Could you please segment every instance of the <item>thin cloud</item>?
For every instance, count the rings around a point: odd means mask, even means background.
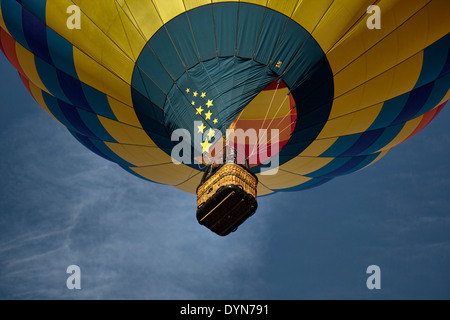
[[[246,231],[225,239],[219,238],[200,226],[195,219],[195,196],[186,194],[171,187],[153,184],[136,178],[115,165],[91,153],[79,144],[59,125],[42,113],[35,113],[3,128],[14,140],[3,139],[1,148],[9,153],[0,168],[7,183],[1,187],[2,229],[11,229],[0,238],[0,295],[4,298],[78,298],[101,299],[117,298],[134,299],[190,299],[226,297],[250,297],[256,291],[251,277],[243,282],[243,275],[251,275],[253,270],[261,266],[261,254],[264,241],[261,236],[265,227],[261,221],[246,227]],[[79,264],[82,270],[83,290],[75,293],[65,289],[65,269],[71,264]]]

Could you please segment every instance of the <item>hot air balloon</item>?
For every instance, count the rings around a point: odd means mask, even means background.
[[[218,223],[224,224],[217,233],[227,234],[255,212],[257,197],[279,192],[304,190],[322,185],[334,178],[360,170],[379,160],[393,148],[424,129],[449,100],[450,74],[450,2],[446,0],[381,0],[376,2],[369,0],[150,0],[113,0],[91,1],[67,0],[0,0],[0,48],[18,71],[27,89],[41,107],[66,127],[77,140],[93,152],[141,178],[192,193],[209,183],[202,192],[211,191],[219,184],[230,189],[219,199],[215,199],[198,220],[205,220],[215,214],[212,204],[220,204],[235,196],[218,218],[204,224],[211,229]],[[247,139],[230,145],[236,160],[227,167],[206,166],[201,159],[206,154],[215,159],[222,157],[219,151],[211,152],[230,129],[265,133],[256,140]],[[276,170],[264,175],[265,165],[276,158]],[[218,181],[214,171],[223,173]],[[227,213],[240,211],[235,217]],[[209,201],[208,196],[199,208]]]

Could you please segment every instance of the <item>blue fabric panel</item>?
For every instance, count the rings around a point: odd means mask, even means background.
[[[436,42],[424,50],[424,56],[422,70],[418,81],[415,87],[416,89],[436,80],[443,70],[445,66],[449,52],[450,46],[450,35],[447,35]]]
[[[80,117],[83,122],[92,133],[99,139],[103,141],[113,142],[117,142],[106,130],[101,123],[99,119],[96,114],[86,111],[82,109],[77,109],[78,113]]]
[[[292,91],[293,96],[298,106],[300,106],[298,116],[298,122],[294,131],[294,133],[300,133],[313,126],[316,126],[316,131],[310,131],[309,136],[302,135],[305,140],[314,140],[320,132],[324,125],[328,120],[333,100],[334,92],[334,86],[333,81],[330,77],[331,70],[328,64],[324,64],[326,58],[322,59],[320,64],[315,67],[315,72],[304,78],[306,82]],[[320,79],[330,79],[324,81]]]
[[[348,148],[350,146],[354,145],[358,140],[361,136],[363,134],[354,134],[352,135],[342,136],[338,138],[338,140],[327,150],[322,154],[321,153],[320,157],[336,157],[344,153]]]
[[[325,184],[333,179],[334,178],[315,178],[311,180],[298,186],[286,189],[280,190],[275,190],[273,191],[293,192],[304,190],[307,190],[315,188]]]
[[[391,125],[395,125],[401,123],[406,122],[415,118],[417,114],[424,105],[428,99],[432,91],[434,83],[431,83],[416,89],[411,92],[408,100],[405,106],[402,111],[397,118],[393,121]]]
[[[24,8],[24,10],[22,10],[23,28],[26,40],[32,53],[39,57],[53,66],[53,62],[51,58],[47,43],[47,29],[46,25]]]
[[[380,153],[375,153],[377,154],[366,155],[352,158],[352,164],[351,166],[350,162],[345,165],[346,168],[342,168],[338,171],[331,173],[335,176],[347,175],[353,173],[362,169],[369,165],[374,161],[376,160]]]
[[[213,8],[218,51],[218,57],[227,57],[234,56],[236,52],[237,39],[238,17],[238,3],[214,3]]]
[[[281,150],[279,154],[280,156],[280,164],[282,164],[286,163],[291,160],[292,160],[292,158],[297,156],[310,145],[313,141],[302,141],[304,142],[299,142],[295,144],[291,144],[289,143]]]
[[[171,139],[171,134],[169,134],[166,127],[164,126],[165,116],[162,110],[160,109],[149,100],[133,88],[132,90],[133,100],[135,107],[135,111],[142,126],[146,132],[157,145],[161,149],[170,155],[172,150],[173,146]]]
[[[166,25],[167,30],[175,47],[176,47],[179,54],[184,65],[185,69],[189,69],[199,63],[199,59],[195,40],[194,40],[187,15],[188,14],[182,14],[172,20],[171,23]]]
[[[330,177],[334,177],[331,173],[336,171],[343,167],[346,163],[350,162],[352,158],[336,158],[328,164],[322,168],[316,171],[306,175],[308,177],[315,178]]]
[[[264,73],[264,66],[256,63],[251,64],[250,61],[239,58],[229,57],[231,58],[219,58],[219,65],[215,59],[204,62],[203,65],[198,65],[190,70],[188,74],[183,75],[177,83],[177,87],[175,87],[169,93],[168,99],[171,103],[171,106],[166,101],[165,113],[166,111],[166,125],[170,132],[180,128],[184,128],[191,131],[191,135],[194,136],[193,129],[193,125],[194,121],[202,120],[196,114],[195,106],[190,105],[193,99],[192,95],[186,96],[185,89],[190,88],[198,91],[207,93],[207,99],[214,100],[214,105],[210,110],[220,122],[213,127],[221,129],[226,128],[231,124],[248,103],[252,101],[254,97],[275,80],[275,75],[268,70],[269,74]],[[196,107],[205,102],[198,98]]]
[[[426,102],[416,115],[416,116],[420,116],[430,111],[438,105],[445,96],[447,93],[450,87],[450,73],[436,80],[434,83],[433,89],[427,101]]]
[[[68,131],[84,146],[92,152],[105,159],[112,162],[116,162],[115,161],[107,156],[98,149],[91,141],[88,137],[82,135],[77,132],[70,130]]]
[[[244,58],[252,59],[254,55],[256,50],[265,13],[266,9],[264,7],[257,5],[242,3],[239,10],[239,21],[245,21],[249,23],[241,23],[238,30],[237,52],[237,56]]]
[[[38,57],[35,57],[35,63],[36,69],[42,82],[51,94],[57,98],[66,102],[70,104],[70,101],[61,87],[60,82],[57,75],[57,69]]]
[[[146,114],[142,114],[141,112],[137,111],[142,118],[141,120],[140,120],[143,127],[145,127],[146,132],[151,133],[152,140],[154,135],[156,135],[161,136],[159,140],[162,138],[168,141],[170,141],[170,136],[167,132],[167,129],[159,122],[152,118],[147,116]],[[165,144],[166,148],[168,145],[166,142]]]
[[[320,68],[323,64],[320,60],[325,56],[321,48],[313,41],[307,41],[310,37],[309,33],[295,22],[290,19],[286,26],[286,32],[277,37],[281,40],[275,45],[276,50],[273,54],[272,60],[270,65],[272,69],[281,75],[289,68],[289,72],[284,76],[284,80],[288,83],[290,88],[294,89],[301,84],[299,81],[306,81],[313,73],[318,72],[314,68]],[[278,62],[282,62],[280,69],[276,66]],[[298,79],[298,74],[302,74],[304,76]],[[327,78],[323,78],[322,81],[328,80]],[[311,90],[317,88],[311,86]]]
[[[363,133],[356,143],[352,146],[346,151],[339,156],[343,157],[355,156],[363,152],[378,140],[381,136],[385,129],[376,129],[378,130],[367,131]]]
[[[61,110],[60,105],[59,107],[58,99],[55,98],[46,92],[42,90],[43,98],[49,110],[58,121],[60,122],[71,131],[77,131],[76,129],[65,116]]]
[[[328,173],[328,174],[324,175],[324,177],[329,178],[337,177],[338,176],[345,175],[358,170],[358,168],[360,168],[364,167],[363,163],[367,162],[367,159],[372,156],[360,156],[356,157],[353,157],[343,165],[337,169]],[[350,158],[342,158],[347,160]],[[336,158],[339,159],[341,158]]]
[[[276,49],[277,45],[281,38],[286,28],[289,18],[273,10],[267,10],[265,17],[264,22],[261,29],[260,37],[256,51],[255,60],[264,65],[269,65],[270,61],[273,56]]]
[[[73,77],[79,79],[75,68],[73,56],[73,45],[66,40],[50,28],[47,28],[47,38],[49,51],[50,55],[55,67],[60,70],[68,74]]]
[[[302,106],[298,108],[298,118],[295,129],[289,142],[282,150],[280,156],[296,156],[306,149],[317,137],[322,130],[328,119],[333,101],[334,93],[334,84],[331,69],[325,56],[322,57],[317,65],[313,67],[313,72],[305,76],[303,85],[292,90],[292,94],[298,106]],[[293,77],[290,81],[291,84],[298,83]],[[287,74],[293,74],[290,69]],[[306,145],[305,141],[310,141]],[[313,52],[316,49],[312,48]]]
[[[149,117],[141,111],[142,110],[137,108],[136,113],[143,127],[146,132],[160,149],[164,151],[170,156],[172,150],[174,146],[171,140],[171,134],[168,133],[166,128],[160,123],[154,120],[153,118]]]
[[[165,92],[151,79],[140,69],[135,69],[133,77],[132,86],[134,91],[145,97],[160,108],[163,108],[167,98],[167,93]]]
[[[65,94],[69,99],[73,105],[80,108],[88,111],[93,112],[93,110],[86,99],[82,88],[81,83],[78,79],[76,79],[61,71],[57,70],[58,79],[61,86]]]
[[[395,119],[397,119],[404,107],[408,101],[410,94],[411,93],[407,93],[400,96],[394,98],[385,102],[378,116],[374,122],[368,130],[373,130],[383,128],[389,126],[393,123]]]
[[[164,67],[169,73],[174,80],[178,79],[185,71],[185,67],[182,62],[168,34],[166,29],[164,27],[152,37],[149,43],[155,54],[158,59]],[[139,60],[149,62],[154,59],[146,59],[140,57]],[[145,72],[149,70],[148,68],[144,68]],[[150,78],[152,76],[149,74]]]
[[[45,24],[46,20],[46,10],[47,0],[21,0],[20,2],[24,8],[25,8],[36,17]]]
[[[311,143],[314,141],[317,136],[317,131],[320,131],[323,127],[324,123],[320,123],[307,127],[301,123],[304,121],[307,121],[308,118],[312,120],[312,116],[311,114],[306,117],[304,117],[301,119],[297,121],[297,127],[296,125],[297,130],[295,130],[289,142],[289,145],[296,145],[301,144],[306,141],[310,142]]]
[[[207,5],[188,12],[189,19],[198,49],[202,61],[206,61],[215,58],[217,55],[216,43],[214,31],[213,14],[212,5]]]
[[[380,137],[369,147],[360,153],[359,155],[366,155],[371,154],[377,152],[388,145],[390,143],[397,137],[400,132],[404,127],[405,123],[397,125],[386,127],[384,131]]]
[[[91,132],[83,121],[78,113],[76,108],[75,107],[60,100],[59,99],[58,103],[61,110],[67,120],[71,123],[72,127],[76,129],[77,132],[81,133],[81,134],[91,138],[96,138],[96,135]]]
[[[163,111],[151,101],[146,97],[136,90],[137,89],[132,88],[132,94],[133,98],[134,108],[137,113],[138,109],[145,117],[152,119],[158,123],[163,124],[165,120],[165,115]]]
[[[17,1],[13,0],[2,0],[0,2],[3,18],[6,26],[9,32],[14,39],[24,47],[30,51],[31,51],[27,42],[25,36],[23,28],[22,13],[23,8]]]
[[[133,165],[121,158],[110,149],[106,146],[104,142],[94,138],[89,138],[89,142],[90,141],[92,145],[94,145],[96,149],[100,151],[101,154],[103,154],[114,162],[122,166],[133,167],[135,166]]]
[[[128,173],[133,175],[143,180],[151,182],[159,185],[163,185],[163,184],[150,180],[140,175],[139,175],[134,171],[130,168],[126,166],[121,166],[122,168],[123,169],[128,172]]]
[[[450,48],[447,56],[447,60],[441,73],[440,76],[445,75],[448,73],[450,73]]]
[[[81,83],[82,88],[84,95],[94,112],[99,115],[113,120],[117,120],[116,116],[111,109],[108,98],[104,93],[99,91],[94,88],[83,83]]]
[[[141,94],[146,96],[162,109],[167,98],[167,94],[174,85],[174,81],[168,73],[152,50],[148,44],[143,50],[138,60],[133,74],[132,87]]]

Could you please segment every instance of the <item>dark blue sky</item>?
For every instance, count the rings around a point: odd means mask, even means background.
[[[67,131],[36,104],[21,83],[17,71],[0,55],[0,177],[0,299],[321,299],[450,299],[450,161],[449,107],[445,108],[430,126],[413,139],[396,148],[378,163],[362,171],[339,178],[319,188],[303,192],[280,194],[260,199],[260,208],[256,215],[230,237],[220,238],[198,225],[195,218],[195,197],[172,188],[142,181],[85,149]],[[71,291],[66,288],[66,268],[73,263],[81,268],[81,291]],[[381,290],[371,291],[366,288],[366,268],[377,264],[381,269]]]

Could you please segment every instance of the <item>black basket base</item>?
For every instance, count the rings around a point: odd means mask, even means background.
[[[197,220],[201,224],[220,236],[226,236],[233,232],[249,218],[254,215],[258,207],[256,199],[254,198],[239,187],[235,185],[231,185],[219,189],[213,196],[209,198],[207,202],[197,210]]]

